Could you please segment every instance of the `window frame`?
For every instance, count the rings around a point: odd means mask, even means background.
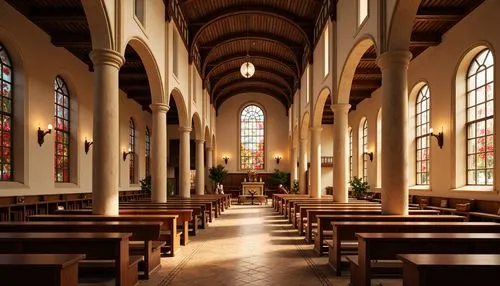
[[[2,154],[4,149],[8,149],[9,159],[9,163],[0,163],[0,181],[14,181],[14,153],[13,140],[15,131],[13,127],[14,123],[14,106],[15,80],[15,76],[14,72],[15,68],[12,62],[12,58],[7,50],[4,45],[0,41],[0,51],[3,51],[6,57],[6,62],[0,59],[0,86],[2,93],[0,96],[0,103],[2,107],[5,96],[4,98],[3,94],[4,82],[10,85],[10,113],[3,111],[3,108],[0,109],[0,117],[7,117],[10,121],[9,140],[8,145],[4,145],[2,136],[0,136],[0,151]],[[3,70],[5,66],[10,70],[10,82],[3,78]],[[4,174],[4,165],[10,165],[10,171],[8,174]],[[3,134],[3,125],[0,129]]]
[[[54,146],[54,181],[57,183],[69,183],[71,180],[71,99],[68,86],[63,78],[58,75],[54,81],[54,116],[55,124],[54,129],[55,133]],[[63,146],[62,150],[65,146],[67,150],[67,155],[61,154],[59,154],[58,149],[59,146]],[[63,159],[62,166],[59,166],[57,162],[59,158]],[[62,118],[58,114],[58,109],[62,108]],[[58,99],[58,95],[62,95],[62,105]],[[62,170],[62,178],[58,179],[58,173]],[[61,129],[58,123],[59,119],[62,123],[62,127]],[[65,143],[64,137],[67,137],[67,143]],[[67,128],[63,127],[66,122]],[[57,138],[62,139],[61,142]],[[65,170],[67,170],[67,174],[65,174]],[[66,93],[63,92],[65,88]],[[61,136],[57,135],[61,133]]]
[[[136,151],[135,153],[136,145],[136,131],[134,118],[130,117],[129,122],[129,148],[130,152],[129,163],[129,184],[137,184],[136,167],[136,156],[135,158]]]
[[[361,135],[362,141],[362,147],[363,152],[362,154],[363,166],[362,178],[363,176],[363,181],[367,182],[368,180],[368,160],[366,155],[364,154],[369,151],[368,150],[368,122],[366,118],[363,123],[362,130],[362,137]]]
[[[265,171],[267,166],[266,161],[267,158],[266,153],[266,129],[267,131],[266,124],[266,113],[263,107],[256,103],[248,103],[243,106],[238,114],[239,126],[238,124],[239,143],[239,147],[238,151],[239,155],[239,170],[258,170]],[[258,136],[262,138],[262,153],[262,168],[255,168],[255,164],[253,164],[253,167],[247,167],[247,165],[252,163],[244,163],[244,157],[258,157],[256,156],[243,156],[243,150],[244,142],[243,137],[242,118],[243,112],[252,106],[256,107],[261,112],[262,120],[262,130],[261,135]],[[250,129],[251,132],[253,129]]]
[[[145,135],[145,176],[150,176],[151,174],[151,170],[150,166],[151,162],[150,163],[151,155],[151,134],[150,130],[148,126],[146,126]]]
[[[415,185],[422,186],[426,186],[430,185],[430,158],[431,154],[430,143],[431,113],[431,96],[428,84],[424,84],[418,91],[415,102],[415,177]],[[426,162],[425,164],[427,168],[425,172],[418,166],[422,167],[422,162]],[[426,174],[427,181],[423,183],[421,175]],[[428,157],[424,159],[424,149]],[[423,114],[425,114],[425,123],[423,120]],[[418,155],[420,150],[420,156]],[[420,117],[420,123],[419,120],[419,115]]]

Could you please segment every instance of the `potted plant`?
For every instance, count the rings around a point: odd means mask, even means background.
[[[299,182],[298,180],[294,180],[293,183],[291,190],[291,193],[296,194],[300,193],[299,192]]]
[[[219,164],[219,165],[210,168],[209,171],[209,178],[214,184],[221,183],[224,178],[228,173],[228,172],[223,165]]]
[[[349,182],[350,185],[352,190],[353,196],[357,198],[358,199],[364,198],[366,196],[367,192],[370,187],[368,183],[361,178],[360,177],[354,176]]]
[[[140,180],[141,190],[146,192],[151,193],[151,176],[149,175],[144,178],[145,179]]]
[[[285,186],[288,185],[288,173],[280,171],[279,169],[275,169],[270,179],[270,184],[276,187],[278,187],[280,184]]]

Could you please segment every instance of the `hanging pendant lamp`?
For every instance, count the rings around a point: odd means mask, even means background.
[[[252,77],[254,75],[255,71],[255,67],[247,58],[247,61],[242,64],[240,70],[241,73],[243,77],[248,78]]]

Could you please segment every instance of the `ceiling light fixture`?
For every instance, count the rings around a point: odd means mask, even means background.
[[[245,45],[246,43],[247,53],[246,60],[241,66],[240,71],[243,77],[248,78],[252,77],[254,75],[255,71],[255,67],[250,61],[249,49],[248,42],[248,24],[249,22],[247,17],[246,22],[246,27],[247,28],[246,35],[247,33],[246,38]]]

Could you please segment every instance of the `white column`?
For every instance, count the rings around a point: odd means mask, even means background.
[[[349,136],[348,131],[348,113],[351,105],[347,104],[338,104],[330,106],[334,114],[334,124],[333,129],[334,145],[333,156],[334,160],[333,185],[333,197],[335,202],[348,202],[348,190],[347,185],[348,177],[348,147],[349,149],[348,140]]]
[[[377,62],[381,69],[382,73],[382,108],[383,112],[382,121],[382,212],[385,214],[408,214],[408,190],[407,163],[408,157],[407,153],[408,115],[407,72],[408,66],[412,55],[407,51],[384,52],[378,59]]]
[[[311,174],[310,179],[311,177],[311,184],[310,197],[315,198],[321,198],[321,193],[322,195],[321,188],[321,139],[322,127],[317,126],[310,129],[311,131],[311,166],[310,170]]]
[[[293,181],[298,179],[297,172],[298,171],[297,166],[297,148],[295,145],[293,148],[292,146],[291,166],[292,170],[291,171],[291,181],[293,187]]]
[[[155,103],[150,105],[152,112],[153,121],[152,125],[153,129],[152,131],[151,154],[152,163],[151,170],[151,181],[152,189],[151,194],[153,202],[167,202],[167,153],[166,155],[167,148],[167,123],[166,114],[170,108],[167,104],[159,103]]]
[[[93,140],[92,184],[93,200],[93,214],[114,215],[118,215],[119,193],[118,187],[119,183],[119,162],[120,158],[119,137],[119,101],[118,80],[119,70],[125,60],[120,54],[112,50],[102,49],[96,49],[89,54],[94,66],[94,72],[95,86],[94,95]]]
[[[196,194],[199,195],[203,195],[204,193],[205,179],[204,156],[204,140],[196,140]]]
[[[301,139],[303,138],[299,139],[300,144],[300,148],[299,165],[299,190],[300,194],[307,194],[306,176],[307,166],[307,139]]]
[[[207,186],[207,190],[209,194],[210,193],[212,189],[211,184],[211,182],[209,178],[209,169],[213,167],[213,163],[212,158],[213,156],[211,147],[207,147],[206,149],[206,153],[207,163],[205,173],[206,173],[205,182]]]
[[[179,193],[181,197],[186,198],[190,198],[190,136],[191,128],[185,127],[180,127],[179,130],[180,144],[179,181],[179,186],[180,190]]]

